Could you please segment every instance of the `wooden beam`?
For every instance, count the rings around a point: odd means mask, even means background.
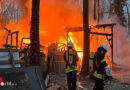
[[[19,33],[19,31],[14,31],[16,32],[12,32],[11,34]]]
[[[10,30],[5,27],[3,28],[9,33],[11,33],[11,30]]]
[[[117,24],[113,23],[111,24],[103,24],[93,26],[96,28],[101,28],[112,27],[116,25]]]
[[[90,32],[90,34],[102,35],[107,36],[112,36],[112,34],[104,33],[100,33],[94,32]]]
[[[116,25],[115,23],[111,24],[106,24],[94,25],[89,25],[90,28],[94,27],[99,29],[100,28],[112,27]],[[83,31],[83,27],[66,27],[64,28],[68,31],[66,32],[76,32]]]

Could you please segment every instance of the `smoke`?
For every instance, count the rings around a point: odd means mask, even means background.
[[[18,25],[19,22],[25,18],[26,18],[27,14],[28,14],[27,11],[28,10],[27,7],[26,2],[27,4],[27,0],[0,0],[0,44],[5,44],[5,43],[7,36],[7,32],[3,30],[4,27],[8,27],[8,30],[9,28],[12,32],[18,30],[19,30],[19,26],[23,26],[22,25]]]
[[[130,73],[130,64],[129,66],[130,60],[130,47],[129,49],[130,45],[130,37],[128,37],[128,33],[127,29],[123,27],[119,24],[117,24],[116,28],[115,26],[114,37],[114,63],[117,65],[115,66],[121,68],[117,70],[119,70],[118,72],[114,72],[113,70],[113,74],[114,74],[116,78],[118,78],[121,82],[130,83],[130,77],[129,79]]]
[[[12,23],[16,23],[24,18],[26,15],[27,8],[26,5],[27,0],[1,0],[0,5],[0,17],[1,25],[1,29],[6,25]]]
[[[65,26],[72,27],[77,27],[82,26],[82,10],[78,7],[80,6],[75,5],[74,2],[70,2],[70,0],[66,1],[67,0],[48,0],[50,1],[44,0],[40,0],[40,25],[39,23],[40,31],[40,43],[44,45],[50,45],[50,44],[60,40],[62,37],[65,41],[66,35],[66,30],[64,28]],[[0,24],[4,24],[4,26],[1,27],[6,27],[12,31],[20,31],[19,34],[19,46],[20,44],[21,38],[24,37],[29,38],[30,36],[30,26],[31,18],[32,4],[32,0],[7,0],[11,2],[10,3],[15,1],[16,5],[18,6],[17,8],[21,10],[25,10],[26,11],[22,14],[21,12],[20,15],[24,15],[25,16],[16,22],[17,23],[9,22],[12,20],[16,20],[14,19],[6,18],[5,21],[9,21],[5,24],[2,20],[1,22],[3,22]],[[7,16],[3,14],[4,18],[5,17]],[[3,1],[4,5],[6,2]],[[2,39],[2,35],[0,38],[1,39]],[[2,33],[1,31],[0,33]],[[12,15],[11,16],[12,18]]]
[[[129,69],[130,71],[130,64],[129,66],[130,60],[130,47],[129,49],[130,43],[130,37],[129,37],[127,28],[126,28],[119,24],[118,19],[116,16],[113,16],[113,18],[103,20],[99,23],[107,23],[105,24],[110,23],[116,23],[116,26],[114,28],[114,64],[115,70],[113,70],[113,75],[121,81],[121,82],[130,83],[129,80],[130,82],[130,77],[129,79],[130,74]]]
[[[127,29],[118,23],[118,18],[115,16],[112,17],[114,18],[106,19],[103,20],[99,23],[104,24],[102,23],[106,24],[111,23],[116,23],[116,26],[114,28],[114,63],[120,65],[129,66],[128,63],[125,62],[129,62],[130,56],[129,57],[130,53],[130,47],[129,49],[130,41],[130,37],[128,37],[128,33]]]

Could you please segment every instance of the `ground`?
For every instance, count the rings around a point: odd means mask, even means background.
[[[50,82],[48,84],[48,90],[66,90],[67,86],[66,75],[64,74],[60,75],[50,74]],[[127,83],[122,83],[118,80],[116,79],[112,79],[114,80],[109,81],[111,80],[104,81],[105,87],[104,85],[104,90],[130,90],[130,85]],[[82,87],[85,88],[87,89],[85,90],[93,90],[94,82],[93,80],[89,79],[89,77],[87,76],[83,78],[80,78],[80,80],[78,76],[78,81],[77,84]],[[81,89],[81,88],[78,90],[83,90],[85,89]]]

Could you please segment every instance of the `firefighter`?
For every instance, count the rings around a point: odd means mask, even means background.
[[[95,52],[94,61],[94,71],[93,75],[95,78],[95,85],[93,89],[94,90],[103,90],[103,85],[104,87],[103,82],[103,77],[105,73],[105,68],[107,65],[107,64],[104,58],[105,58],[105,55],[107,51],[107,46],[104,44],[102,44],[97,50],[96,54]]]
[[[78,70],[77,66],[77,62],[79,58],[78,57],[77,53],[74,49],[73,47],[74,47],[73,43],[69,41],[67,47],[68,45],[68,49],[69,50],[65,51],[64,55],[64,59],[66,63],[66,69],[67,79],[68,89],[66,90],[76,90],[77,75],[77,70]]]

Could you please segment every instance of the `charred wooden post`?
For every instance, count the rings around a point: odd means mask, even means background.
[[[11,37],[10,40],[11,38],[10,42],[11,40],[10,44],[12,45],[13,39],[13,35],[11,33]]]
[[[18,37],[19,31],[11,32],[11,30],[10,30],[5,27],[4,26],[4,31],[5,29],[8,33],[6,39],[6,45],[8,45],[8,40],[10,36],[10,45],[13,45],[13,35],[16,34],[16,39],[15,37],[16,41],[16,50],[18,47]]]
[[[16,35],[16,39],[15,37],[16,41],[16,45],[15,45],[17,50],[18,46],[18,35],[19,31],[15,31],[17,32],[12,32],[11,35],[11,45],[13,45],[13,35],[17,34]]]
[[[18,31],[16,34],[16,49],[18,49]]]
[[[6,39],[6,44],[8,44],[8,38],[11,32],[11,30],[10,30],[5,27],[4,26],[4,31],[5,29],[8,33]]]

